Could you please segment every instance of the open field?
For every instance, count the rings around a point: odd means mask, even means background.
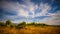
[[[26,26],[23,28],[16,29],[15,27],[11,28],[12,27],[0,27],[0,34],[59,34],[60,32],[60,27],[54,26],[46,26],[42,27],[38,26],[34,26],[30,25],[32,26]]]

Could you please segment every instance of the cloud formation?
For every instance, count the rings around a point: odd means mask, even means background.
[[[1,12],[0,12],[0,16],[1,16],[0,19],[2,19],[2,20],[8,20],[9,19],[12,20],[13,22],[26,21],[26,22],[32,22],[33,20],[34,22],[44,22],[44,23],[51,24],[51,25],[54,25],[55,24],[56,25],[56,24],[59,25],[60,24],[60,8],[59,8],[58,1],[55,1],[55,0],[49,0],[49,1],[47,0],[46,1],[43,0],[42,2],[41,0],[36,0],[35,2],[34,0],[15,0],[13,1],[13,0],[3,0],[0,2],[0,10]],[[48,2],[47,1],[48,1]],[[56,6],[55,6],[56,5]],[[3,17],[2,16],[3,16]],[[2,18],[1,18],[2,17]],[[48,23],[49,22],[49,23]]]

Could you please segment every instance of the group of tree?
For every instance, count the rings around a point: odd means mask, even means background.
[[[0,26],[8,27],[12,27],[21,28],[25,27],[26,23],[25,21],[24,23],[24,21],[18,24],[17,25],[11,22],[11,20],[7,20],[4,24],[4,22],[0,22]]]
[[[0,22],[0,26],[2,26],[13,27],[13,23],[9,20],[8,20],[4,23],[5,22]]]
[[[47,26],[47,24],[42,24],[33,22],[26,24],[26,22],[23,22],[25,21],[18,23],[20,24],[15,25],[9,20],[8,20],[4,23],[5,22],[0,22],[0,26],[11,27],[22,28],[23,28],[27,25],[31,25],[38,26]]]
[[[49,25],[42,23],[38,23],[32,22],[27,25],[29,25],[40,26],[47,26]]]

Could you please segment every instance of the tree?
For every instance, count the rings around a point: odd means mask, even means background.
[[[38,23],[37,26],[49,26],[46,24],[42,23]]]
[[[6,26],[11,27],[13,27],[13,25],[11,21],[9,20],[6,21]]]
[[[26,25],[26,21],[25,23],[24,21],[20,23],[16,26],[19,28],[24,28]]]

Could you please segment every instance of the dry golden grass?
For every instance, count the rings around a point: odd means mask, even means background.
[[[0,27],[0,34],[59,34],[60,32],[60,27],[47,26],[43,27],[33,26],[27,26],[24,28],[18,29],[14,28],[4,27]]]

